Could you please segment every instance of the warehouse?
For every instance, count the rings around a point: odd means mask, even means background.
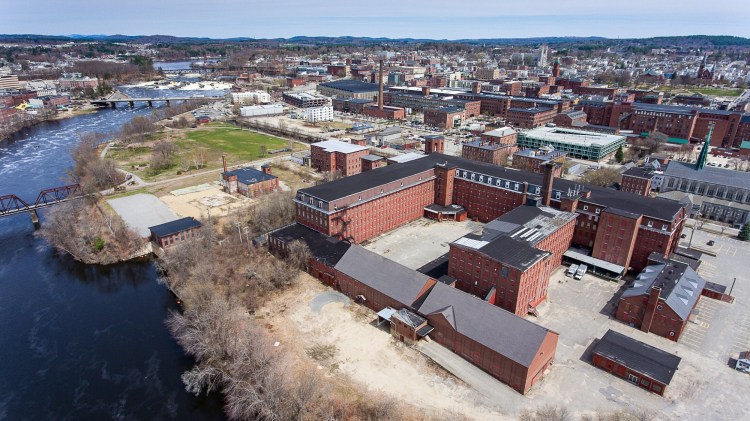
[[[597,342],[593,351],[592,363],[596,366],[628,381],[633,384],[652,392],[663,396],[675,373],[678,368],[681,358],[609,329],[602,338]]]

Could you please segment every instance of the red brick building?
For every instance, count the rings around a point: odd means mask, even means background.
[[[385,158],[380,156],[368,154],[361,157],[362,163],[362,172],[368,171],[385,166],[386,162]]]
[[[507,157],[516,149],[515,146],[511,146],[489,142],[479,139],[474,141],[466,142],[462,144],[462,152],[461,157],[467,159],[504,166],[507,165]]]
[[[424,110],[424,124],[433,127],[445,129],[453,129],[456,125],[460,126],[461,122],[466,119],[464,110],[454,107],[442,107],[440,108],[428,108]]]
[[[628,381],[634,385],[663,396],[666,390],[678,368],[681,358],[609,329],[604,336],[597,342],[593,350],[592,363],[596,366]]]
[[[371,105],[363,107],[363,114],[367,116],[378,118],[394,120],[404,120],[406,117],[405,109],[403,108],[388,106],[383,106],[381,109],[376,106]]]
[[[685,327],[692,312],[700,298],[706,283],[690,266],[684,263],[671,260],[663,263],[647,266],[628,289],[621,295],[616,314],[616,318],[628,324],[645,332],[650,332],[674,341],[678,341]]]
[[[556,108],[510,108],[506,114],[506,121],[513,126],[528,129],[542,126],[552,122],[557,114]]]
[[[548,284],[551,273],[561,263],[563,254],[571,245],[576,214],[545,207],[521,206],[486,224],[480,234],[470,234],[459,239],[450,244],[448,275],[456,279],[458,288],[481,298],[519,316],[523,316],[530,312],[547,297]]]
[[[572,243],[591,252],[593,258],[621,266],[623,271],[629,268],[639,270],[646,266],[648,255],[654,251],[669,255],[677,245],[686,215],[684,205],[670,200],[645,197],[593,186],[583,186],[576,182],[550,177],[550,185],[544,184],[544,175],[433,153],[419,159],[392,165],[318,186],[299,190],[297,196],[297,221],[324,234],[357,242],[365,241],[422,216],[427,206],[437,203],[442,206],[458,205],[467,211],[468,217],[484,222],[490,221],[526,203],[528,197],[550,195],[550,206],[579,214]]]
[[[636,167],[629,169],[622,174],[620,185],[620,190],[626,192],[638,194],[644,196],[648,196],[651,191],[651,183],[654,174],[652,169]]]
[[[587,120],[587,116],[585,112],[581,110],[569,110],[568,112],[562,113],[556,115],[553,121],[555,125],[563,127],[574,127],[579,128],[588,125]]]
[[[511,147],[509,146],[515,147],[517,144],[517,132],[513,129],[508,126],[496,129],[483,133],[482,132],[481,139],[482,141]]]
[[[199,235],[201,223],[192,217],[187,217],[150,227],[150,239],[160,247],[165,250],[182,243],[191,241]]]
[[[270,166],[266,164],[262,167],[260,171],[254,168],[242,168],[230,171],[222,172],[220,180],[223,190],[228,193],[238,193],[244,196],[253,197],[272,192],[278,191],[279,187],[279,181],[277,177],[272,175]]]
[[[407,268],[361,247],[342,241],[336,241],[296,223],[268,234],[271,250],[283,253],[292,241],[304,241],[313,254],[308,265],[310,273],[325,283],[378,313],[378,322],[390,321],[392,333],[400,340],[407,342],[417,341],[426,335],[522,394],[527,393],[554,361],[558,334],[420,273]]]
[[[566,155],[564,152],[556,151],[547,147],[539,150],[529,149],[519,151],[513,154],[512,159],[512,167],[521,170],[542,174],[544,173],[544,169],[542,165],[547,162],[553,161],[561,163],[564,162]],[[556,166],[553,171],[555,177],[561,177],[562,173],[562,166]]]
[[[335,140],[326,141],[315,143],[311,145],[311,163],[312,167],[321,172],[340,171],[344,177],[362,173],[362,163],[361,158],[369,154],[369,148]]]

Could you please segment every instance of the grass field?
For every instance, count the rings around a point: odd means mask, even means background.
[[[188,132],[186,137],[188,141],[191,141],[204,146],[213,151],[218,151],[225,153],[231,157],[233,161],[247,161],[265,157],[270,155],[263,153],[263,146],[268,151],[287,147],[287,141],[271,136],[239,129],[231,125],[219,124],[213,124],[207,129],[201,129]]]
[[[205,166],[199,170],[220,168],[221,164],[221,156],[225,154],[228,164],[243,163],[274,155],[262,152],[264,147],[266,152],[287,147],[287,141],[273,136],[242,130],[231,125],[220,123],[215,123],[196,129],[161,132],[147,137],[146,142],[162,139],[173,142],[178,148],[170,167],[154,172],[149,168],[152,152],[150,146],[140,146],[128,148],[111,148],[108,153],[108,157],[116,161],[119,167],[134,173],[146,181],[161,180],[192,171],[191,166],[195,156],[199,154],[205,156]],[[296,144],[294,149],[302,147]]]
[[[735,97],[740,95],[744,91],[741,89],[732,89],[710,88],[689,88],[690,91],[699,93],[704,95],[717,96],[724,96]]]

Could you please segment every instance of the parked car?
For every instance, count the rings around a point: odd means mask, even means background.
[[[715,241],[713,240],[711,240],[707,242],[708,247],[709,246],[713,246],[715,245]]]
[[[587,270],[587,265],[583,264],[581,264],[578,268],[574,276],[574,279],[579,280],[586,274]]]
[[[566,274],[566,276],[573,277],[575,274],[579,266],[578,264],[573,264],[567,269]]]
[[[681,238],[683,239],[686,238],[686,234],[682,233],[684,234],[681,234]]]

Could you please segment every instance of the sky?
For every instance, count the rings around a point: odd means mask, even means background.
[[[6,0],[0,9],[0,33],[57,35],[84,34],[165,35],[222,38],[238,37],[273,38],[299,36],[358,36],[402,38],[461,39],[492,38],[521,38],[547,36],[599,36],[611,38],[639,38],[657,36],[703,34],[750,37],[750,6],[743,0],[635,0],[613,2],[609,0],[535,0],[531,1],[483,0],[381,0],[360,2],[349,0],[103,0]]]

